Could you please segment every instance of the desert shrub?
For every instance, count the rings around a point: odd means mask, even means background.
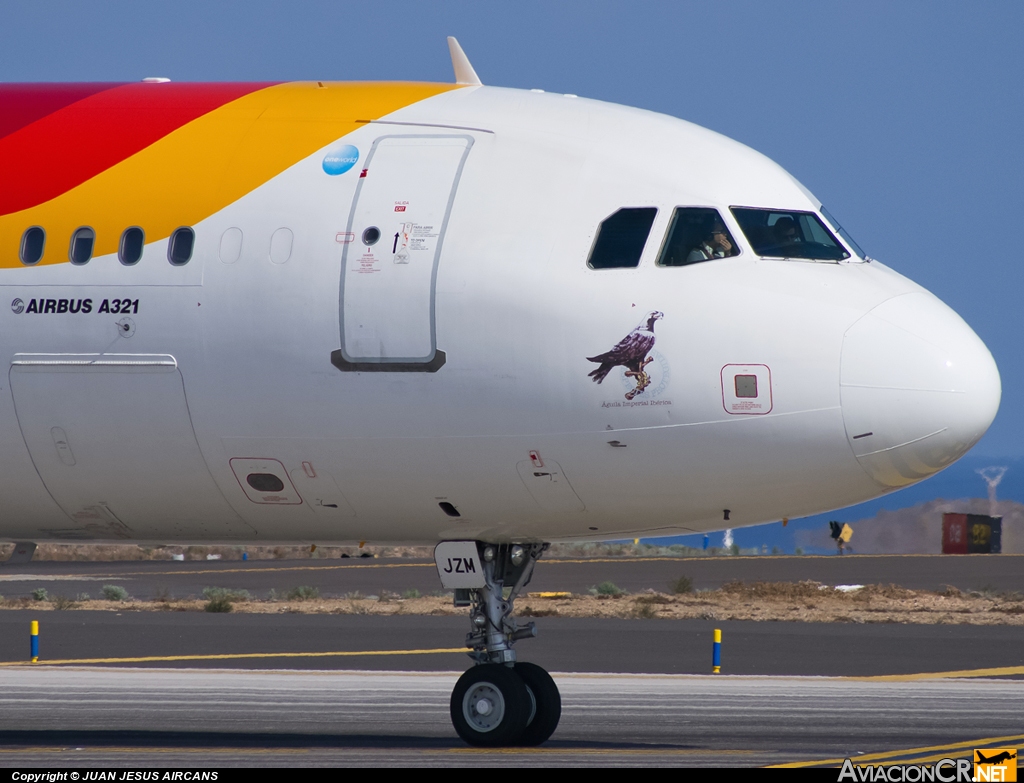
[[[319,598],[319,592],[318,588],[307,586],[298,586],[288,591],[285,597],[289,600],[303,601],[308,600],[313,600]]]
[[[638,603],[634,606],[633,616],[638,619],[653,619],[657,617],[656,610],[650,602]]]
[[[414,588],[402,592],[402,599],[416,599],[421,597],[421,594],[419,590]]]
[[[669,583],[671,592],[675,594],[687,594],[693,592],[693,583],[692,578],[684,575]]]
[[[120,586],[112,585],[106,585],[102,587],[101,593],[106,600],[113,601],[125,601],[128,597],[128,593],[126,589]]]
[[[225,600],[229,602],[242,602],[251,600],[251,595],[247,590],[216,587],[208,587],[203,589],[203,597],[209,601],[221,600]]]
[[[51,599],[55,610],[64,610],[77,608],[78,604],[72,599],[68,597],[60,595],[56,595]]]
[[[614,596],[624,595],[625,591],[621,589],[612,582],[610,581],[605,581],[593,588],[591,588],[591,593],[595,595]]]
[[[205,611],[215,613],[225,613],[230,612],[234,609],[231,602],[226,596],[220,595],[208,601],[204,608]]]
[[[44,601],[48,600],[48,591],[44,588],[37,588],[31,593],[34,600],[39,601]]]

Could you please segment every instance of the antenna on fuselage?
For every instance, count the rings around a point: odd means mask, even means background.
[[[455,76],[456,83],[462,85],[469,85],[482,86],[482,83],[468,58],[455,37],[450,36],[447,38]]]

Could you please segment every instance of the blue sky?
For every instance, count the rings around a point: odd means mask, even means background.
[[[562,92],[642,107],[691,120],[737,139],[774,158],[814,191],[869,253],[927,287],[959,312],[989,346],[1003,374],[1003,403],[994,425],[971,455],[974,460],[1024,458],[1024,368],[1019,300],[1024,290],[1024,253],[1019,218],[1024,212],[1024,2],[728,2],[516,2],[238,2],[3,2],[0,6],[0,79],[7,81],[129,80],[164,75],[178,81],[326,79],[453,80],[444,36],[456,34],[485,83]],[[957,478],[939,476],[912,491],[934,497]],[[898,494],[885,500],[888,508],[900,506]]]

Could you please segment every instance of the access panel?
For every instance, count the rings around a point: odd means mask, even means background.
[[[131,539],[233,538],[253,536],[254,532],[226,502],[209,471],[194,434],[181,375],[174,356],[164,354],[15,354],[9,374],[18,421],[34,465],[50,494],[71,519],[66,527],[49,531],[54,538]]]
[[[395,135],[378,138],[373,144],[357,188],[347,230],[351,239],[343,251],[340,301],[341,349],[332,353],[332,362],[342,371],[436,371],[444,362],[444,352],[437,350],[435,328],[435,292],[437,271],[447,224],[464,163],[474,140],[468,136],[438,135]]]

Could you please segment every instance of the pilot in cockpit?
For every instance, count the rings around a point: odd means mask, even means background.
[[[802,241],[794,219],[788,216],[784,216],[779,218],[775,224],[774,229],[775,240],[777,245],[782,246],[791,245]]]
[[[708,230],[704,239],[688,253],[686,263],[692,263],[715,258],[723,258],[734,254],[730,236],[724,224],[719,220],[715,220]]]

